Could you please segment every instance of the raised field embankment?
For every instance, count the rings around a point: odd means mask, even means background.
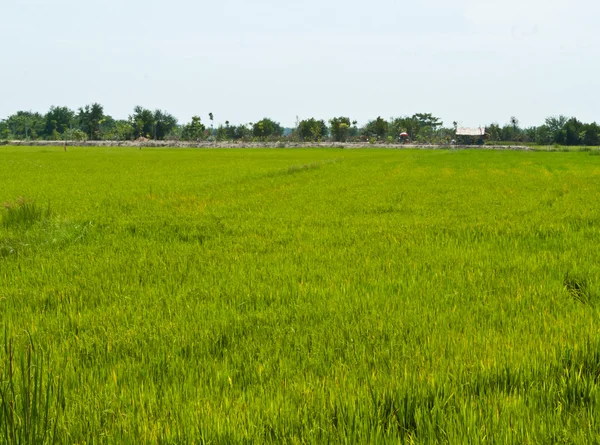
[[[315,147],[349,149],[368,148],[413,149],[478,149],[501,150],[531,150],[531,147],[515,145],[514,146],[494,145],[475,146],[471,145],[443,145],[421,144],[399,144],[358,142],[287,142],[283,141],[269,142],[234,142],[230,141],[214,142],[205,141],[195,142],[167,140],[167,141],[68,141],[66,146],[91,147],[132,147],[141,148],[145,147],[166,148],[279,148],[310,148]],[[9,141],[0,143],[0,145],[27,146],[63,146],[65,141]]]

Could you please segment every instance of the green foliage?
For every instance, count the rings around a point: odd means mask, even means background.
[[[68,132],[68,140],[76,141],[81,142],[86,141],[88,140],[88,136],[86,133],[79,129],[74,129],[74,130]]]
[[[388,122],[381,118],[382,117],[377,117],[377,119],[368,122],[363,128],[361,132],[364,135],[368,137],[376,137],[380,139],[383,139],[387,133],[388,129]]]
[[[114,120],[102,123],[102,139],[109,140],[114,140],[121,141],[132,140],[134,137],[134,133],[135,133],[133,125],[127,120]]]
[[[404,132],[408,133],[410,138],[413,139],[419,134],[419,124],[414,118],[410,117],[401,117],[397,118],[393,118],[390,123],[389,129],[389,133],[393,138],[394,140],[398,140],[400,138],[400,134]]]
[[[537,128],[536,133],[535,142],[541,145],[552,145],[554,137],[552,131],[549,126],[543,125]]]
[[[549,131],[552,136],[552,142],[559,144],[565,144],[566,138],[564,128],[568,120],[566,116],[561,115],[559,116],[552,116],[545,119],[545,124]]]
[[[327,137],[328,133],[328,129],[327,126],[323,120],[318,120],[311,118],[299,122],[297,130],[299,136],[301,140],[310,141],[319,141]]]
[[[0,140],[36,140],[40,139],[55,140],[129,140],[141,137],[160,140],[171,139],[198,140],[204,139],[217,140],[248,140],[254,138],[258,140],[279,139],[283,136],[289,140],[322,141],[328,139],[338,142],[359,139],[365,141],[372,139],[398,142],[403,131],[409,134],[409,140],[419,143],[448,144],[455,136],[458,123],[453,121],[453,128],[443,128],[443,121],[431,113],[417,113],[410,116],[392,118],[389,122],[380,117],[367,123],[359,132],[356,121],[352,121],[347,117],[337,117],[329,120],[329,129],[322,120],[309,119],[297,123],[295,131],[284,128],[276,121],[266,118],[253,124],[232,125],[229,121],[214,130],[214,113],[208,113],[210,124],[209,130],[200,122],[200,118],[184,125],[179,125],[175,117],[163,110],[152,111],[137,105],[127,120],[119,120],[105,114],[102,105],[97,103],[80,108],[76,114],[67,107],[52,106],[45,115],[29,111],[20,111],[0,121]],[[575,118],[560,115],[546,118],[545,123],[539,126],[520,127],[518,119],[513,115],[503,127],[494,122],[486,127],[487,137],[486,143],[504,144],[508,143],[568,146],[600,146],[600,127],[595,123],[584,123]]]
[[[219,125],[215,132],[215,139],[218,141],[222,141],[227,140],[227,129],[225,126],[221,125]]]
[[[174,130],[177,126],[177,120],[174,116],[170,114],[165,111],[159,110],[155,110],[153,118],[154,129],[153,138],[155,139],[162,140]]]
[[[134,109],[133,114],[129,116],[129,121],[134,130],[134,138],[138,138],[142,137],[147,138],[151,138],[154,133],[154,115],[152,111],[141,106],[136,106]]]
[[[567,118],[565,115],[547,117],[543,125],[536,127],[519,128],[519,120],[512,116],[508,124],[501,128],[496,124],[487,125],[486,131],[489,135],[491,141],[518,142],[525,144],[535,143],[540,145],[571,146],[595,146],[600,145],[600,128],[595,122],[586,124],[581,122],[575,118]]]
[[[161,110],[155,110],[154,112],[137,105],[134,109],[133,114],[129,116],[129,121],[130,125],[133,130],[133,137],[136,138],[142,137],[152,139],[161,140],[173,132],[177,127],[177,120],[173,115]]]
[[[193,116],[190,123],[183,126],[182,131],[182,136],[181,136],[183,140],[193,141],[202,140],[206,127],[201,123],[201,118],[198,116]]]
[[[18,112],[10,116],[5,120],[4,129],[5,135],[9,135],[16,139],[27,139],[34,140],[44,136],[45,126],[45,119],[40,113],[28,111],[18,111]]]
[[[105,118],[103,106],[97,103],[95,103],[79,109],[77,117],[79,129],[84,132],[89,140],[101,140],[100,122]]]
[[[593,122],[594,123],[583,125],[583,144],[589,146],[600,146],[600,126]]]
[[[337,117],[329,120],[331,134],[335,142],[341,142],[346,141],[350,134],[352,126],[350,118],[346,117]]]
[[[489,135],[489,139],[492,141],[502,141],[502,128],[496,123],[492,123],[492,124],[486,127],[486,131]]]
[[[247,139],[251,137],[252,133],[248,127],[244,125],[232,126],[227,123],[226,130],[226,135],[228,140],[232,140]]]
[[[420,128],[428,128],[432,130],[432,131],[436,131],[438,128],[442,127],[443,123],[440,119],[434,116],[430,113],[415,113],[412,117],[418,124]]]
[[[274,136],[279,136],[279,137],[283,135],[283,128],[279,123],[272,120],[273,119],[265,118],[253,124],[252,129],[252,133],[254,137],[263,138]]]
[[[63,134],[69,130],[75,121],[75,112],[67,107],[51,106],[45,117],[45,134],[49,136],[51,140],[61,140]]]
[[[580,145],[582,141],[581,133],[582,133],[583,124],[575,118],[570,118],[566,123],[563,130],[565,137],[565,145]]]
[[[13,136],[8,125],[6,120],[0,120],[0,140],[8,140],[13,139]]]
[[[440,131],[443,124],[440,119],[434,116],[430,113],[417,113],[410,117],[404,117],[394,118],[389,122],[388,133],[395,142],[400,138],[400,134],[404,132],[408,133],[410,139],[416,142],[424,143],[428,142],[442,142],[438,140],[441,136]],[[449,131],[451,135],[455,131]]]
[[[522,142],[522,134],[521,130],[518,126],[518,120],[514,116],[510,118],[510,122],[502,127],[501,132],[500,140],[505,141]]]

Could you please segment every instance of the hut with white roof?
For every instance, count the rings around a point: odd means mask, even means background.
[[[485,127],[471,128],[462,127],[456,129],[456,136],[457,140],[460,144],[469,145],[477,144],[478,145],[483,145],[484,141],[490,135],[485,131]]]

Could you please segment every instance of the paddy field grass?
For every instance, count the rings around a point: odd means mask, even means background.
[[[593,152],[560,153],[494,151],[293,149],[233,150],[86,148],[0,147],[0,315],[2,322],[0,357],[0,443],[312,443],[499,443],[600,443],[600,157]]]

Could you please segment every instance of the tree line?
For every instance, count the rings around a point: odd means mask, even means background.
[[[515,117],[511,117],[510,122],[502,127],[495,123],[488,126],[485,131],[489,134],[490,141],[504,141],[524,143],[532,143],[542,145],[549,145],[553,144],[574,146],[579,145],[595,146],[600,145],[600,127],[596,122],[586,123],[580,121],[574,117],[569,118],[566,116],[560,115],[546,118],[544,124],[525,128],[521,128],[518,121]]]
[[[118,140],[123,141],[140,139],[198,141],[255,140],[259,141],[287,139],[297,141],[340,141],[397,142],[405,132],[409,141],[420,143],[431,143],[444,144],[451,143],[455,138],[457,123],[453,122],[451,127],[445,127],[441,119],[430,113],[418,113],[408,116],[386,119],[378,117],[359,127],[357,121],[344,116],[331,118],[327,121],[313,118],[297,120],[295,127],[286,129],[278,122],[270,118],[244,124],[232,125],[229,121],[215,127],[213,113],[208,113],[208,120],[203,123],[201,116],[193,116],[189,122],[181,124],[173,115],[163,110],[151,110],[137,105],[126,119],[116,119],[105,113],[102,105],[95,103],[75,110],[62,106],[52,106],[45,114],[29,111],[19,111],[0,121],[0,140],[55,140],[74,141],[97,140]],[[561,116],[548,117],[542,125],[522,128],[517,118],[513,117],[503,126],[493,123],[485,127],[490,141],[498,141],[522,143],[573,145],[600,145],[600,126],[595,123],[584,123],[573,117]]]

